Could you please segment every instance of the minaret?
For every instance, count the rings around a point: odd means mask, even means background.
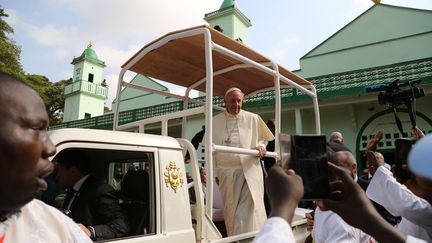
[[[64,93],[65,97],[64,117],[63,120],[65,122],[87,118],[103,115],[104,111],[104,103],[107,98],[108,90],[104,79],[103,78],[103,70],[106,66],[104,61],[99,60],[90,42],[87,47],[79,57],[73,59],[71,63],[74,65],[73,74],[73,83],[65,87]]]
[[[234,0],[224,0],[222,4],[219,9],[213,12],[205,14],[204,20],[208,22],[211,27],[220,31],[238,41],[246,45],[247,43],[247,28],[252,26],[251,22],[237,7]]]

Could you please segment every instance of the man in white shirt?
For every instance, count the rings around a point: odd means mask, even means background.
[[[364,232],[374,237],[379,243],[425,243],[426,241],[407,235],[402,234],[402,233],[387,222],[380,216],[360,186],[352,180],[352,175],[346,170],[333,164],[329,163],[329,170],[339,178],[337,180],[332,182],[332,194],[338,195],[336,199],[327,199],[316,201],[321,210],[331,210],[336,213],[352,226],[360,229]],[[354,210],[352,205],[356,205]]]
[[[92,242],[74,222],[57,210],[33,198],[41,191],[47,189],[47,184],[43,177],[53,172],[54,167],[47,158],[55,154],[56,149],[49,138],[47,131],[49,120],[43,101],[35,91],[23,82],[7,74],[0,73],[0,123],[2,127],[0,131],[0,170],[2,174],[0,178],[0,242],[5,243],[52,242]]]
[[[402,218],[401,222],[396,227],[403,233],[432,242],[432,208],[430,202],[424,199],[419,197],[406,187],[397,182],[390,171],[384,168],[384,158],[379,153],[373,152],[367,153],[368,159],[372,161],[374,170],[372,171],[373,175],[372,179],[366,192],[369,198],[375,201],[387,209],[391,213],[395,215],[400,215]],[[430,198],[431,193],[432,181],[429,184],[429,191],[426,196]]]

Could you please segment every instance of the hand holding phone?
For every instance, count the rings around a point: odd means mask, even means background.
[[[310,211],[312,212],[305,213],[305,217],[307,221],[307,223],[306,223],[308,227],[313,228],[314,224],[314,212],[316,211]]]
[[[266,186],[269,198],[271,203],[272,209],[269,217],[276,216],[283,218],[291,223],[294,213],[295,209],[300,201],[303,195],[303,187],[301,178],[292,170],[285,171],[278,166],[273,166],[269,171],[266,180]]]

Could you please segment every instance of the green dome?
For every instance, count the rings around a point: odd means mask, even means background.
[[[87,47],[84,51],[81,56],[85,57],[86,58],[95,59],[97,60],[98,58],[95,51],[90,47]]]
[[[235,5],[234,1],[236,0],[224,0],[220,8],[220,10],[223,9],[234,6]]]
[[[79,57],[73,59],[71,64],[74,64],[82,61],[85,60],[95,63],[100,65],[105,66],[105,63],[102,61],[98,59],[96,52],[92,49],[92,45],[91,42],[90,42],[86,49],[83,52]]]

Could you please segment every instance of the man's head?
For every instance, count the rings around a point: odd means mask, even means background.
[[[21,81],[4,73],[0,73],[0,124],[2,124],[0,131],[0,170],[2,174],[0,177],[0,214],[5,214],[17,211],[36,196],[39,191],[47,189],[47,184],[43,178],[52,172],[54,168],[48,158],[55,153],[55,148],[48,136],[47,130],[49,123],[48,116],[43,101],[34,90]]]
[[[430,134],[420,139],[409,153],[408,160],[409,167],[412,172],[419,176],[432,180],[432,134]]]
[[[410,170],[416,175],[416,179],[417,183],[422,191],[423,195],[422,197],[429,201],[431,204],[432,200],[432,159],[431,161],[432,153],[431,149],[432,145],[432,133],[423,138],[418,141],[414,147],[410,152],[408,158],[408,162]]]
[[[339,132],[333,132],[332,134],[331,132],[330,138],[330,142],[332,142],[343,143],[343,139],[344,141],[342,134]]]
[[[354,157],[351,152],[345,151],[339,151],[334,154],[335,157],[338,165],[343,167],[350,171],[351,174],[353,178],[355,177],[356,173],[357,165],[356,161]]]
[[[56,162],[56,179],[60,187],[64,189],[68,188],[72,188],[76,182],[86,175],[90,173],[89,161],[86,155],[85,151],[72,149],[73,150],[67,150],[63,151],[55,158]]]
[[[204,167],[200,167],[199,173],[200,172],[201,181],[202,183],[206,183],[207,177],[206,171]]]
[[[242,91],[239,89],[234,87],[229,89],[228,89],[225,94],[224,100],[226,108],[226,109],[229,114],[236,115],[240,112],[243,102],[244,95]]]

